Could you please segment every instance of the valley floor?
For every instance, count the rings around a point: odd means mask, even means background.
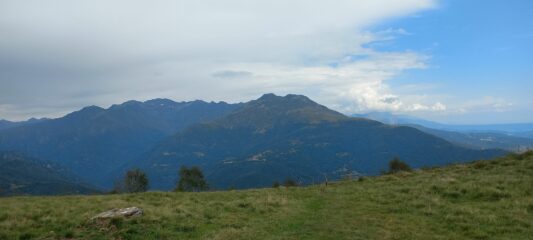
[[[38,197],[13,197],[0,199],[0,239],[258,239],[533,239],[533,152],[525,154],[461,165],[365,178],[360,181],[345,181],[324,185],[307,187],[195,193],[175,193],[153,192],[137,194],[88,196]],[[144,209],[146,215],[136,218],[94,222],[89,219],[98,213],[109,209],[136,206]]]

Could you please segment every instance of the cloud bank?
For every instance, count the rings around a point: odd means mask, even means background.
[[[105,1],[101,0],[85,1],[52,0],[44,1],[15,1],[5,0],[0,6],[0,118],[22,119],[34,116],[58,116],[86,105],[108,105],[132,99],[140,100],[161,97],[182,100],[202,99],[234,102],[251,100],[266,92],[306,94],[317,101],[346,113],[375,110],[400,111],[443,111],[447,108],[443,103],[416,95],[400,95],[392,90],[387,82],[406,71],[426,68],[429,56],[415,52],[380,52],[367,46],[370,42],[391,41],[397,36],[409,34],[408,29],[388,29],[376,32],[368,31],[369,27],[386,20],[407,16],[436,7],[434,0],[314,1],[254,1],[234,0],[216,1],[170,0],[148,1]]]

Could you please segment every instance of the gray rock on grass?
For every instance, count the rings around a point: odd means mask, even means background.
[[[143,214],[143,210],[137,207],[127,207],[129,208],[113,209],[109,210],[101,213],[91,218],[92,220],[97,219],[102,219],[120,217],[131,217],[142,216]]]

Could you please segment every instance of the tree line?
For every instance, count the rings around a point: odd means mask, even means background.
[[[146,192],[149,188],[149,180],[147,174],[137,168],[138,169],[133,169],[126,172],[123,178],[116,182],[114,187],[111,193],[131,193]],[[200,168],[194,166],[189,168],[182,166],[179,171],[179,180],[176,184],[175,191],[179,191],[196,192],[208,190],[209,187]]]
[[[208,190],[209,186],[204,177],[202,170],[198,167],[194,166],[190,168],[183,166],[179,170],[179,179],[176,184],[175,191],[188,192],[198,192]],[[129,193],[146,192],[149,188],[149,180],[146,174],[139,169],[134,169],[126,172],[123,178],[115,184],[115,186],[111,193],[119,193],[124,192]],[[393,158],[389,163],[389,171],[385,174],[392,174],[404,171],[412,171],[409,165],[398,158]],[[290,187],[294,187],[300,185],[296,182],[288,177],[281,185],[277,180],[273,183],[272,187],[277,188],[281,186]]]

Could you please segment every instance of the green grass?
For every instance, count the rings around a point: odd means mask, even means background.
[[[193,193],[177,193],[155,192],[119,195],[44,197],[13,197],[0,199],[0,239],[209,239],[533,239],[533,152],[487,161],[481,161],[466,165],[461,165],[365,178],[361,181],[343,181],[324,186],[236,191]],[[141,217],[94,222],[88,219],[98,213],[109,209],[136,206],[144,209],[145,215]]]

